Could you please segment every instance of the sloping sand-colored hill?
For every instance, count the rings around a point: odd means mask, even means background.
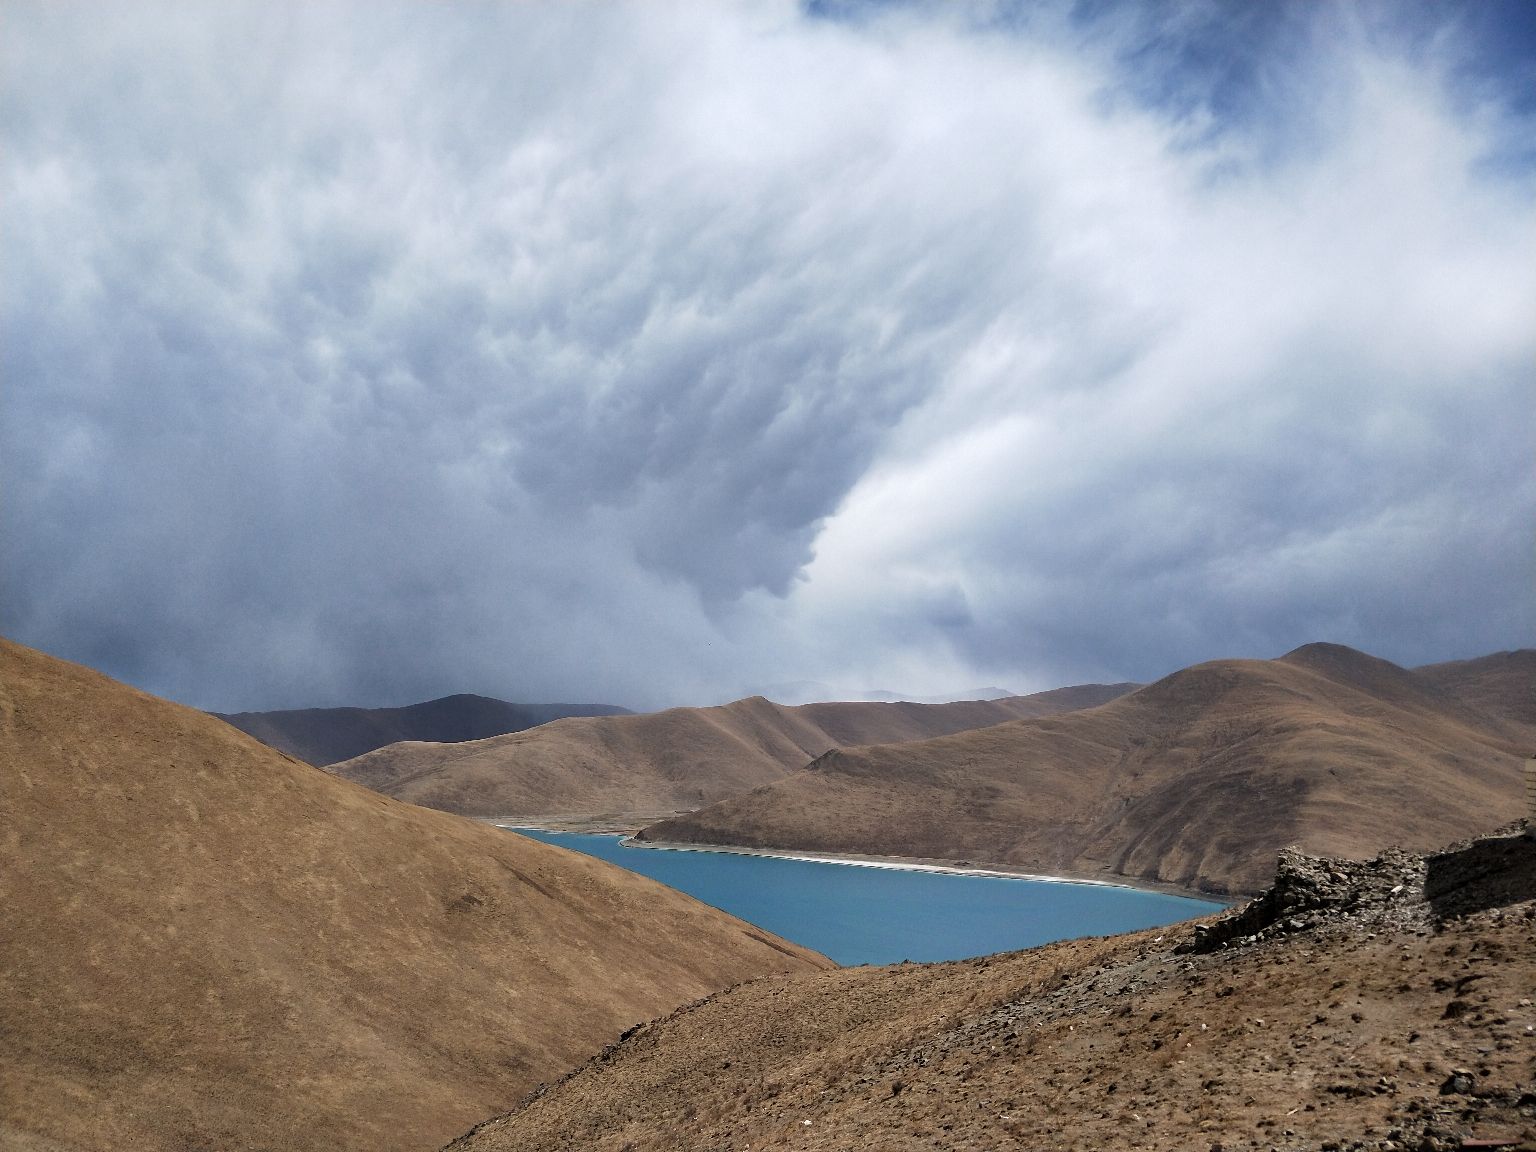
[[[1007,723],[932,740],[833,750],[799,773],[685,816],[654,824],[642,839],[904,856],[1003,864],[1042,872],[1118,876],[1219,892],[1253,892],[1264,883],[1277,850],[1293,842],[1329,855],[1362,856],[1394,843],[1424,848],[1519,815],[1521,761],[1536,742],[1536,729],[1463,702],[1450,687],[1352,649],[1317,643],[1273,661],[1217,661],[1192,667],[1095,709]]]
[[[1270,894],[1205,935],[1181,926],[947,964],[848,969],[733,988],[641,1029],[542,1095],[450,1145],[453,1152],[698,1152],[752,1148],[811,1152],[1038,1149],[1090,1152],[1246,1150],[1528,1148],[1536,1138],[1532,1067],[1536,1028],[1536,841],[1503,835],[1421,858],[1397,851],[1365,864],[1289,857]]]
[[[717,989],[769,972],[811,972],[830,963],[655,883],[608,865],[459,818],[397,802],[285,757],[208,715],[142,694],[86,669],[0,640],[0,1147],[70,1152],[131,1149],[411,1150],[435,1147],[617,1038],[623,1030]]]
[[[399,743],[328,768],[339,775],[412,803],[465,814],[498,817],[566,817],[668,813],[692,809],[786,776],[829,749],[851,744],[913,740],[1104,703],[1136,686],[1125,684],[1079,686],[1023,697],[941,704],[868,702],[812,704],[789,708],[758,696],[711,708],[682,708],[635,716],[564,719],[523,732],[464,744]]]

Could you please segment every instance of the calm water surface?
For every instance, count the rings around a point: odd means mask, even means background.
[[[966,876],[700,851],[675,851],[625,847],[617,836],[519,830],[519,834],[593,855],[658,880],[779,935],[816,950],[844,965],[957,959],[1034,946],[1059,939],[1119,933],[1202,916],[1222,908],[1218,903],[1115,887],[980,876]]]

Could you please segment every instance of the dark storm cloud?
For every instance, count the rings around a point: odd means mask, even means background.
[[[6,633],[207,707],[402,702],[453,690],[658,705],[798,678],[934,692],[988,681],[1042,687],[1066,678],[1145,676],[1197,659],[1337,638],[1398,659],[1429,660],[1531,642],[1528,436],[1516,419],[1536,337],[1529,171],[1487,165],[1519,132],[1511,108],[1468,96],[1464,53],[1360,21],[1319,29],[1325,13],[1223,31],[1212,7],[1190,5],[1153,29],[1133,8],[1008,20],[1006,8],[899,7],[832,16],[764,6],[369,7],[92,10],[14,5],[6,19],[1,303]],[[1260,47],[1239,76],[1212,71],[1223,36],[1287,47],[1283,69]]]

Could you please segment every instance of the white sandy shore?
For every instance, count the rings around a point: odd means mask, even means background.
[[[640,841],[626,835],[620,841],[623,846],[664,851],[721,853],[878,869],[1012,879],[1133,889],[1138,886],[1127,883],[1097,879],[1040,874],[1014,870],[961,866],[920,861],[906,858],[804,853],[787,850],[746,848],[737,846]]]

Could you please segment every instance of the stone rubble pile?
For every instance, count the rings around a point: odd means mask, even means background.
[[[1425,899],[1426,858],[1397,848],[1388,849],[1373,859],[1365,862],[1315,857],[1292,848],[1280,852],[1274,885],[1266,892],[1212,924],[1196,926],[1193,941],[1181,945],[1178,951],[1202,953],[1309,929],[1323,919],[1346,915],[1363,920],[1381,921],[1389,918],[1402,926],[1427,918]]]

